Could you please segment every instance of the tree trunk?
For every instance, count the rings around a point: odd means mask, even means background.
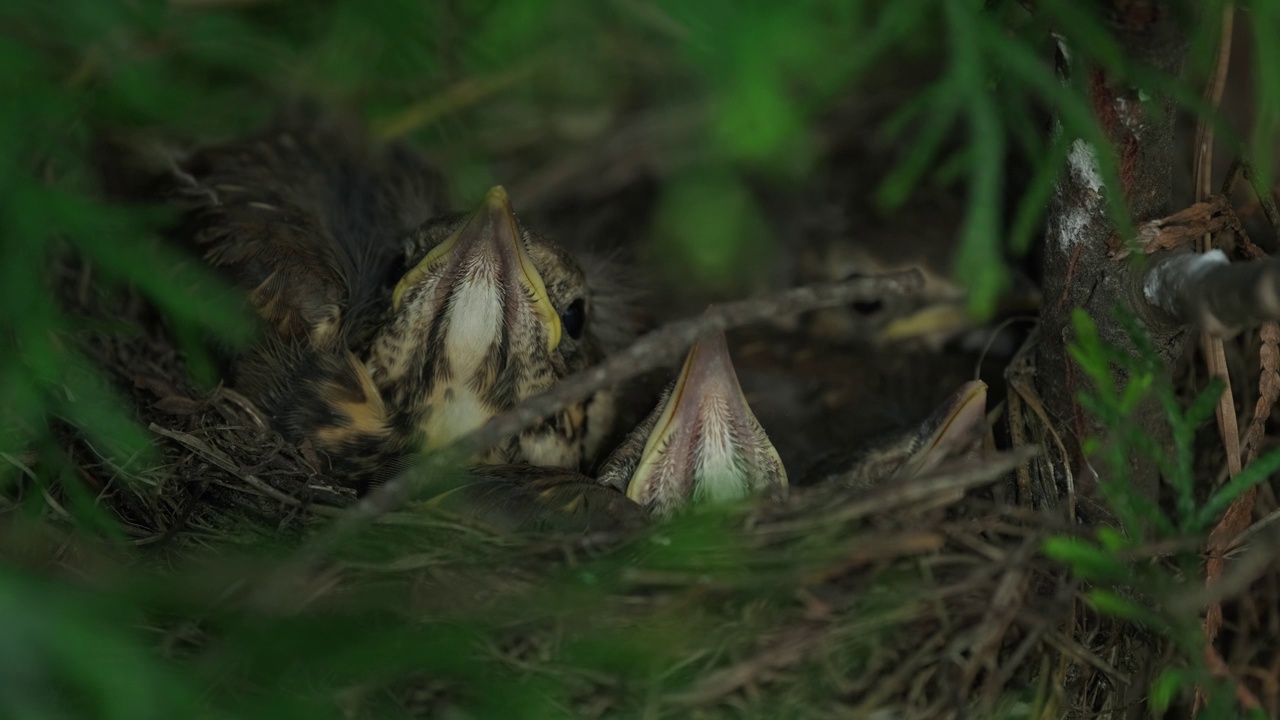
[[[1067,499],[1075,518],[1089,524],[1106,521],[1104,505],[1094,500],[1098,483],[1108,481],[1108,467],[1090,462],[1080,447],[1084,438],[1106,439],[1108,430],[1082,408],[1077,398],[1090,382],[1067,350],[1073,340],[1072,315],[1076,307],[1085,310],[1096,324],[1101,340],[1132,351],[1132,344],[1113,311],[1120,306],[1142,320],[1167,367],[1183,354],[1189,331],[1154,314],[1142,296],[1142,267],[1132,259],[1112,260],[1107,251],[1117,228],[1108,215],[1095,148],[1082,138],[1065,138],[1070,142],[1067,168],[1061,176],[1048,212],[1043,264],[1044,302],[1034,353],[1034,387],[1068,456],[1059,463],[1042,460],[1034,475],[1033,498],[1040,505],[1056,505]],[[1168,215],[1173,173],[1187,171],[1174,166],[1175,105],[1169,97],[1151,97],[1100,69],[1073,64],[1071,47],[1058,46],[1057,68],[1066,77],[1076,76],[1086,87],[1091,108],[1117,161],[1121,195],[1134,224]],[[1168,3],[1115,0],[1109,3],[1111,25],[1132,60],[1176,76],[1180,71],[1186,51],[1185,39]],[[1132,678],[1123,702],[1130,717],[1143,717],[1155,648],[1119,631],[1114,643],[1116,664]],[[1160,478],[1156,464],[1139,456],[1129,458],[1129,475],[1134,491],[1157,503]],[[1150,398],[1136,409],[1133,418],[1161,447],[1171,446],[1168,427],[1156,398]],[[1127,380],[1122,370],[1113,369],[1118,388]],[[1041,433],[1042,448],[1058,447]],[[1075,482],[1069,486],[1063,471],[1069,469]],[[1062,131],[1063,123],[1055,119],[1055,131]]]
[[[1108,215],[1095,148],[1082,138],[1069,139],[1068,166],[1060,178],[1048,212],[1044,254],[1044,303],[1035,353],[1035,387],[1068,454],[1067,466],[1073,474],[1077,501],[1086,509],[1098,481],[1106,481],[1107,468],[1090,463],[1081,450],[1082,438],[1106,438],[1106,429],[1084,411],[1076,398],[1089,382],[1067,351],[1073,337],[1071,316],[1076,308],[1083,308],[1097,324],[1100,338],[1124,349],[1133,347],[1114,315],[1115,307],[1123,307],[1144,322],[1165,362],[1169,364],[1182,354],[1189,332],[1156,319],[1142,296],[1140,267],[1131,260],[1113,260],[1108,257],[1108,241],[1117,231]],[[1062,75],[1078,75],[1086,86],[1091,107],[1118,163],[1121,195],[1135,224],[1167,215],[1174,165],[1174,102],[1168,97],[1150,97],[1135,87],[1117,81],[1101,69],[1073,66],[1071,48],[1059,45],[1057,62]],[[1177,20],[1166,4],[1116,0],[1110,5],[1112,26],[1132,60],[1176,76],[1185,56],[1186,44]],[[1038,504],[1055,504],[1068,494],[1062,467],[1039,467]],[[1155,502],[1158,491],[1158,471],[1153,463],[1131,458],[1131,477],[1135,490]],[[1167,425],[1155,399],[1137,408],[1135,419],[1158,441],[1167,435]],[[1118,370],[1116,380],[1119,385],[1126,380]],[[1055,119],[1055,131],[1061,131],[1062,123]]]

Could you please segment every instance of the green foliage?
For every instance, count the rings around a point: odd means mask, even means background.
[[[74,428],[126,484],[148,467],[151,437],[131,421],[127,404],[75,347],[74,336],[88,329],[56,302],[62,281],[44,272],[54,257],[81,256],[101,278],[136,288],[159,308],[196,373],[215,381],[203,342],[243,343],[250,326],[226,287],[155,238],[168,215],[151,208],[123,208],[103,201],[96,190],[89,143],[96,130],[147,131],[164,138],[219,137],[255,127],[286,99],[307,94],[361,108],[389,135],[411,134],[438,158],[461,197],[473,196],[496,179],[488,156],[492,139],[533,131],[558,136],[557,118],[604,117],[609,123],[639,105],[685,111],[696,120],[676,144],[689,152],[663,180],[654,244],[672,265],[718,287],[762,271],[775,250],[749,188],[753,175],[798,180],[813,169],[819,143],[812,126],[838,100],[895,80],[895,63],[912,60],[936,71],[937,79],[880,129],[906,148],[878,194],[885,206],[897,205],[931,181],[965,180],[970,197],[955,274],[971,289],[975,313],[988,313],[1005,282],[998,257],[1030,247],[1072,143],[1078,138],[1094,146],[1117,222],[1125,225],[1116,167],[1089,104],[1082,77],[1062,84],[1039,51],[1055,30],[1080,64],[1093,63],[1203,112],[1199,91],[1132,63],[1089,6],[1067,0],[1036,2],[1040,15],[1027,17],[1014,3],[965,0],[806,0],[802,2],[462,1],[220,2],[216,0],[61,0],[0,3],[0,173],[0,468],[0,481],[24,474],[41,486],[58,486],[80,533],[105,536],[135,552],[59,448],[54,429]],[[472,710],[498,717],[559,717],[567,692],[552,679],[497,672],[463,649],[503,624],[462,614],[410,627],[387,609],[412,599],[408,588],[316,616],[218,611],[198,573],[158,572],[139,559],[141,586],[93,592],[0,569],[0,716],[26,718],[331,717],[334,689],[378,685],[403,668],[429,669],[464,681]],[[1212,411],[1210,391],[1183,413],[1149,366],[1112,355],[1081,323],[1081,362],[1100,383],[1110,363],[1129,362],[1134,380],[1123,389],[1104,385],[1088,406],[1119,430],[1102,453],[1114,469],[1132,452],[1153,453],[1140,434],[1124,427],[1125,410],[1152,391],[1171,409],[1176,453],[1159,459],[1179,498],[1172,519],[1119,486],[1108,489],[1126,532],[1088,542],[1057,538],[1048,548],[1093,583],[1123,585],[1132,567],[1117,552],[1146,538],[1204,531],[1231,499],[1280,463],[1270,455],[1206,501],[1196,501],[1190,469],[1191,431]],[[786,568],[766,565],[704,518],[666,530],[653,544],[579,566],[510,616],[523,620],[597,608],[626,568],[692,573],[752,591],[768,614],[798,572],[848,550],[824,535]],[[712,632],[681,616],[679,607],[639,631],[586,629],[566,641],[568,657],[619,672],[679,679],[678,652],[709,634],[723,647],[742,640],[723,617]],[[1251,144],[1265,158],[1280,109],[1280,73],[1256,72],[1262,115]],[[1091,599],[1104,610],[1154,623],[1152,612],[1130,596],[1099,590]],[[1001,162],[1013,151],[1037,159],[1027,188],[1009,194]],[[1280,26],[1276,3],[1251,2],[1257,38],[1269,40]],[[59,514],[51,494],[30,493],[30,513]],[[1280,66],[1273,42],[1258,42],[1258,68]],[[1194,672],[1158,678],[1160,703]],[[1056,115],[1061,130],[1045,137],[1032,108]],[[852,673],[869,650],[851,641],[843,650]],[[901,609],[901,597],[886,592],[885,607],[866,608],[869,616]],[[208,643],[199,653],[184,644],[187,632]],[[149,626],[156,617],[185,618],[161,629]],[[1004,203],[1017,202],[1006,225]]]
[[[1107,438],[1086,438],[1084,451],[1106,463],[1106,479],[1099,486],[1119,525],[1119,530],[1101,528],[1093,541],[1077,537],[1053,537],[1045,543],[1045,553],[1071,567],[1074,576],[1093,585],[1087,601],[1099,613],[1139,623],[1172,639],[1183,653],[1183,664],[1167,668],[1152,682],[1152,709],[1163,713],[1177,695],[1197,685],[1209,689],[1211,700],[1204,717],[1234,717],[1231,688],[1213,677],[1203,659],[1203,640],[1198,612],[1175,614],[1162,606],[1162,599],[1176,598],[1204,575],[1198,551],[1203,539],[1235,498],[1280,470],[1280,451],[1271,451],[1224,485],[1205,496],[1203,483],[1197,483],[1193,452],[1196,432],[1211,419],[1224,386],[1216,376],[1184,407],[1148,336],[1129,313],[1117,310],[1117,318],[1134,350],[1130,352],[1100,338],[1095,324],[1081,309],[1074,313],[1075,343],[1070,348],[1071,355],[1090,380],[1094,389],[1080,392],[1080,404],[1105,424]],[[1132,469],[1137,458],[1156,464],[1175,499],[1171,516],[1131,486]],[[1151,399],[1159,403],[1169,427],[1172,447],[1157,444],[1134,419],[1138,405]],[[1133,553],[1155,541],[1174,541],[1182,547],[1167,565]]]
[[[119,420],[125,412],[110,394],[63,377],[76,363],[51,338],[71,330],[32,266],[61,248],[82,253],[109,277],[138,286],[165,310],[206,382],[213,379],[197,338],[243,339],[244,320],[226,303],[209,301],[217,284],[148,239],[163,215],[111,207],[94,198],[85,145],[95,128],[151,130],[165,136],[217,136],[254,126],[284,98],[312,95],[362,107],[391,133],[413,133],[434,152],[466,198],[498,179],[485,167],[485,137],[510,131],[551,108],[614,112],[640,97],[671,107],[706,107],[683,143],[692,155],[666,180],[653,242],[667,264],[712,287],[744,287],[767,271],[775,251],[744,179],[754,173],[797,178],[813,168],[813,122],[841,97],[878,84],[887,62],[907,61],[940,67],[938,78],[883,127],[887,137],[901,139],[907,150],[878,193],[882,204],[896,206],[929,178],[964,177],[971,195],[954,273],[971,291],[973,311],[987,315],[1006,280],[999,257],[1007,249],[1024,252],[1035,233],[1073,137],[1093,145],[1118,223],[1125,225],[1116,168],[1090,107],[1081,77],[1062,84],[1038,51],[1054,31],[1081,67],[1095,63],[1120,80],[1134,81],[1200,110],[1199,93],[1131,61],[1098,16],[1069,0],[1041,2],[1033,16],[1009,2],[946,0],[768,3],[554,3],[520,0],[496,9],[484,1],[442,5],[404,0],[372,4],[333,0],[319,4],[71,0],[60,4],[16,3],[0,9],[0,56],[9,70],[0,146],[8,172],[4,184],[4,325],[22,350],[0,356],[7,416],[0,431],[7,449],[22,447],[58,413],[127,457],[142,451],[147,438]],[[1014,151],[1039,161],[1006,226],[1003,158]],[[1062,130],[1044,136],[1028,109],[1052,112]],[[1254,19],[1260,29],[1280,21],[1270,4],[1255,2]],[[1271,106],[1272,73],[1258,73],[1264,111]],[[943,151],[958,128],[969,138],[960,152]]]
[[[1194,462],[1195,433],[1212,417],[1223,388],[1219,378],[1214,377],[1183,410],[1175,387],[1163,369],[1155,348],[1131,315],[1117,310],[1117,318],[1135,349],[1134,355],[1100,339],[1093,321],[1080,309],[1073,316],[1076,342],[1070,349],[1071,355],[1093,383],[1094,391],[1080,393],[1081,406],[1103,421],[1110,433],[1107,439],[1089,438],[1085,449],[1095,451],[1107,461],[1109,480],[1101,487],[1130,543],[1206,534],[1233,499],[1280,468],[1280,452],[1269,453],[1203,501],[1198,499]],[[1168,518],[1160,509],[1129,486],[1132,462],[1138,455],[1156,464],[1174,493],[1176,514]],[[1134,422],[1135,408],[1150,397],[1159,402],[1169,425],[1172,448],[1161,447],[1150,436],[1150,430]],[[1123,388],[1116,385],[1117,370],[1124,379]]]

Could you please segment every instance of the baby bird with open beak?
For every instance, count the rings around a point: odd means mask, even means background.
[[[603,531],[641,528],[653,520],[666,518],[695,503],[727,503],[755,494],[781,501],[789,492],[788,476],[776,450],[755,417],[740,389],[723,333],[713,333],[691,347],[679,376],[671,383],[655,409],[607,459],[597,480],[572,471],[524,466],[483,466],[471,468],[460,484],[427,500],[426,506],[507,530]],[[909,428],[851,445],[807,472],[810,482],[861,490],[889,481],[905,482],[937,468],[943,461],[966,453],[979,442],[985,430],[986,385],[980,381],[967,382],[921,422]]]
[[[788,487],[787,473],[772,443],[752,412],[740,388],[722,331],[702,337],[689,351],[678,377],[670,384],[657,406],[606,460],[597,480],[578,473],[545,468],[480,466],[472,469],[461,485],[430,500],[429,505],[508,529],[604,529],[642,525],[650,518],[664,518],[695,502],[724,503],[759,494],[775,498],[785,497]]]
[[[581,270],[564,249],[519,225],[503,187],[494,187],[471,216],[435,220],[412,234],[405,249],[414,264],[395,285],[387,320],[371,342],[364,365],[390,411],[390,427],[416,430],[415,449],[434,450],[479,427],[489,418],[550,387],[553,383],[599,359],[602,353],[586,330],[590,299]],[[607,400],[598,397],[592,402],[570,406],[552,419],[480,458],[488,462],[524,462],[541,466],[577,468],[584,457],[594,454],[613,416]]]
[[[260,342],[234,358],[233,382],[288,440],[313,449],[322,466],[334,478],[360,487],[392,457],[441,447],[570,374],[599,361],[606,352],[598,331],[615,336],[601,307],[624,309],[601,299],[610,289],[590,286],[580,266],[564,248],[520,223],[503,188],[494,186],[471,214],[446,213],[442,178],[405,145],[380,143],[355,123],[321,113],[288,113],[260,135],[174,157],[168,171],[167,196],[186,211],[175,235],[203,253],[205,260],[243,288],[263,322]],[[590,465],[614,421],[613,393],[604,390],[476,459],[488,463],[525,463],[572,469]]]
[[[855,489],[865,489],[890,480],[903,480],[927,473],[946,460],[963,455],[979,444],[987,428],[986,419],[987,386],[983,381],[973,380],[965,383],[953,393],[922,422],[905,429],[884,435],[828,457],[809,473],[818,482],[831,482]]]

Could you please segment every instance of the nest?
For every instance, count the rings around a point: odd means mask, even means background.
[[[1046,538],[1080,532],[1058,514],[1020,506],[1010,457],[949,466],[918,482],[855,493],[822,486],[796,488],[786,503],[694,512],[640,535],[510,536],[410,507],[381,515],[359,535],[335,535],[333,520],[349,518],[356,496],[324,474],[313,451],[285,443],[247,399],[228,387],[198,387],[164,319],[133,290],[105,286],[84,262],[63,258],[51,270],[64,309],[92,330],[75,335],[75,343],[126,397],[153,438],[154,462],[130,466],[105,456],[68,427],[62,434],[79,476],[119,521],[150,571],[176,572],[172,591],[192,601],[178,617],[145,619],[162,627],[161,654],[182,662],[198,661],[233,639],[195,619],[212,597],[218,610],[281,626],[302,618],[322,634],[360,631],[404,636],[393,646],[418,660],[349,675],[332,688],[311,677],[308,691],[357,718],[386,711],[420,717],[451,716],[460,709],[509,716],[506,700],[573,716],[960,718],[973,716],[1120,717],[1144,706],[1155,671],[1178,653],[1162,636],[1091,610],[1079,580],[1041,552]],[[1224,605],[1223,671],[1274,713],[1280,703],[1280,657],[1267,639],[1280,635],[1280,577],[1273,570],[1240,599]],[[774,436],[785,459],[811,453],[813,439],[847,431],[854,419],[836,412],[858,402],[840,388],[832,405]],[[830,351],[809,347],[803,372],[827,379],[851,374],[847,347]],[[217,680],[230,694],[262,692],[272,681],[249,671]],[[957,366],[927,367],[922,372],[946,393]],[[102,555],[86,552],[76,574],[102,575]],[[757,357],[769,381],[796,370]],[[766,333],[755,356],[778,347]],[[894,358],[894,367],[919,366],[918,359]],[[412,654],[404,643],[431,649]]]
[[[224,606],[269,617],[328,616],[374,612],[436,640],[449,629],[468,628],[455,660],[461,667],[510,689],[538,680],[535,697],[573,716],[600,717],[647,712],[662,716],[955,718],[996,714],[1084,717],[1122,712],[1145,695],[1148,679],[1141,674],[1160,642],[1136,628],[1089,612],[1069,571],[1040,554],[1045,538],[1073,530],[1052,516],[1003,502],[1011,463],[968,462],[916,483],[855,494],[828,487],[799,488],[786,504],[696,512],[638,536],[510,537],[410,509],[388,515],[321,561],[292,562],[356,498],[323,475],[307,449],[290,447],[260,418],[251,401],[224,387],[195,387],[163,321],[135,293],[98,287],[88,266],[64,261],[56,268],[67,309],[84,319],[127,318],[133,332],[81,332],[78,344],[129,397],[154,438],[160,461],[144,473],[119,468],[68,433],[66,437],[81,471],[145,554],[171,567],[268,546],[289,548],[281,558],[193,580],[189,593],[215,592]],[[385,708],[424,718],[497,702],[461,671],[413,668],[329,692],[352,718]],[[197,656],[215,641],[203,632],[183,652]]]

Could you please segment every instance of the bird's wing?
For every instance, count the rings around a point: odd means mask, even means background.
[[[301,106],[283,114],[262,133],[242,141],[199,149],[176,163],[171,195],[187,210],[179,235],[200,249],[209,263],[225,269],[248,293],[267,324],[285,339],[304,339],[323,346],[356,330],[375,309],[398,256],[402,235],[444,209],[444,183],[438,172],[405,146],[379,144],[355,120]]]
[[[357,483],[374,474],[381,463],[393,454],[405,450],[396,445],[391,416],[364,365],[349,351],[342,349],[320,349],[300,340],[288,341],[269,338],[239,358],[236,367],[237,383],[272,420],[276,429],[291,440],[308,439],[324,462],[324,470],[343,482]]]

